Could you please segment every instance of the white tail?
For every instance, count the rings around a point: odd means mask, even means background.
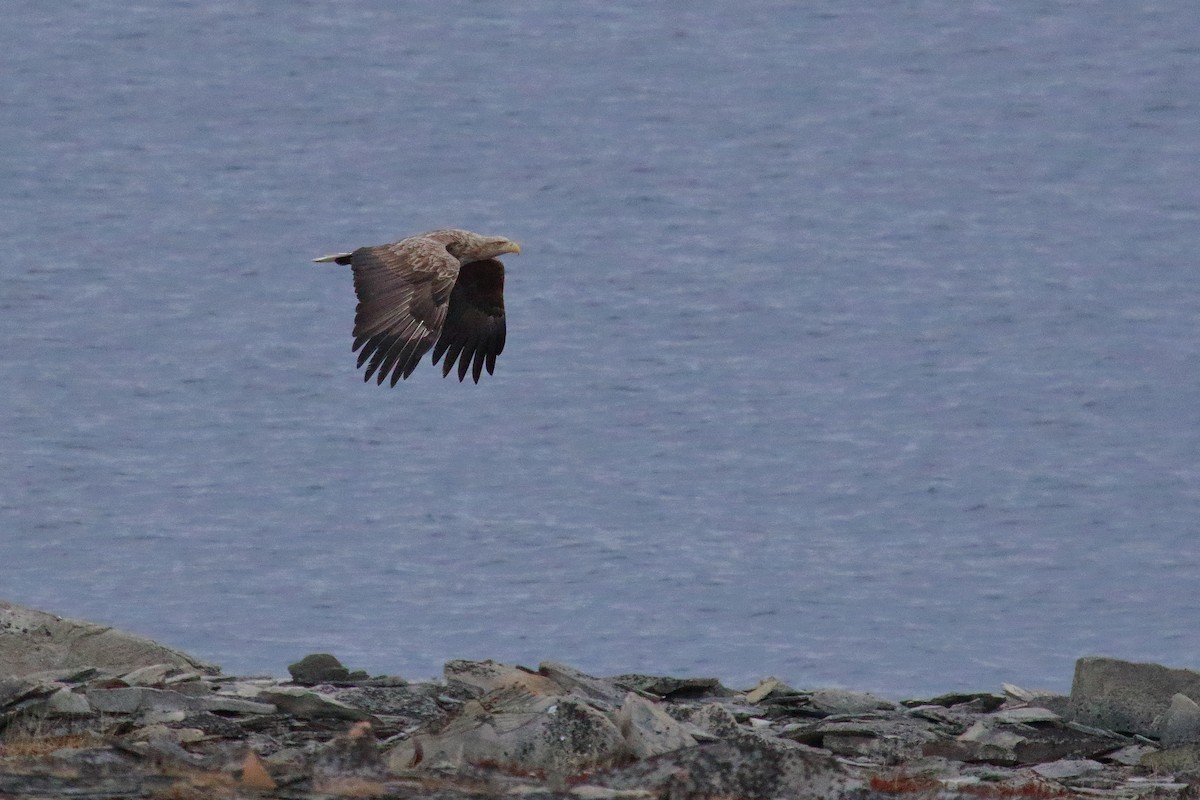
[[[339,253],[337,254],[327,255],[314,259],[314,263],[335,263],[344,259],[347,260],[351,257],[351,253]]]

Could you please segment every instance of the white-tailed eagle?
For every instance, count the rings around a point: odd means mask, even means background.
[[[363,381],[375,375],[378,385],[390,374],[390,385],[408,378],[426,352],[433,348],[433,364],[443,358],[443,377],[449,374],[457,360],[460,383],[469,371],[477,384],[484,366],[492,375],[496,358],[504,349],[506,330],[503,296],[504,268],[497,255],[521,252],[518,244],[504,237],[485,236],[458,229],[443,229],[412,236],[389,244],[368,247],[314,259],[319,263],[331,262],[351,266],[358,300],[354,329],[353,351],[359,352],[358,367],[368,362]]]

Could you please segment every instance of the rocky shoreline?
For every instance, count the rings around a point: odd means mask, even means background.
[[[1006,684],[995,691],[892,700],[840,688],[797,689],[770,677],[753,687],[729,688],[712,678],[627,675],[600,678],[554,662],[532,669],[493,662],[449,661],[440,682],[417,682],[350,671],[328,654],[314,654],[288,667],[292,679],[224,676],[217,667],[140,637],[0,601],[0,798],[358,798],[670,798],[1055,798],[1059,797],[1200,798],[1200,672],[1094,657],[1078,660],[1070,695],[1047,694]]]

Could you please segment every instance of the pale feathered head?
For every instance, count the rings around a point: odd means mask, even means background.
[[[520,248],[518,244],[504,237],[483,235],[460,229],[444,229],[425,234],[425,236],[445,243],[447,251],[464,263],[492,258],[504,254],[520,254]]]

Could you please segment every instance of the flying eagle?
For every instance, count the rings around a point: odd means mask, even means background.
[[[315,258],[314,262],[351,265],[358,302],[355,321],[353,351],[358,351],[358,368],[369,360],[363,381],[375,375],[379,385],[390,374],[390,385],[408,377],[432,346],[434,365],[444,356],[443,377],[449,374],[457,359],[460,383],[470,369],[477,384],[484,366],[492,375],[496,358],[504,349],[506,330],[503,298],[504,268],[496,255],[521,252],[518,244],[504,237],[486,236],[459,229],[442,229],[408,237],[393,243]]]

